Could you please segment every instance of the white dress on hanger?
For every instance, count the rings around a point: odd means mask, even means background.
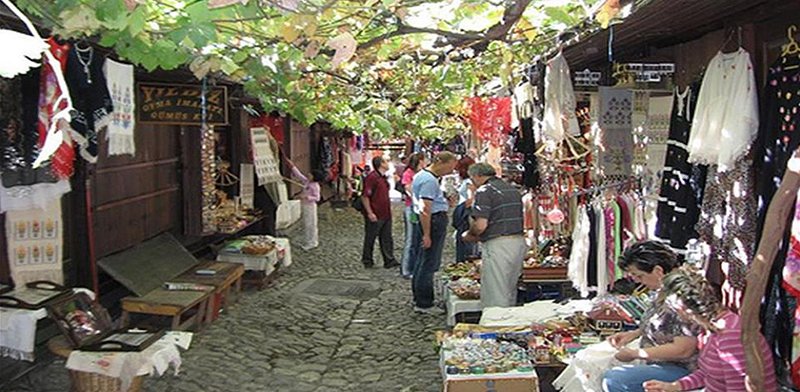
[[[549,141],[559,144],[563,141],[567,133],[573,136],[580,136],[580,130],[575,111],[576,103],[569,67],[561,52],[547,64],[545,76],[545,106],[543,134]]]
[[[578,289],[582,297],[586,298],[589,294],[588,280],[587,273],[590,248],[590,232],[591,224],[585,207],[581,207],[578,212],[578,218],[572,236],[572,246],[568,266],[568,275],[573,284],[574,288]]]
[[[757,134],[759,123],[757,93],[753,69],[749,53],[741,47],[736,53],[718,53],[709,64],[700,89],[688,144],[689,155],[688,162],[693,163],[719,165],[719,171],[724,171],[731,167],[737,159],[747,153]]]

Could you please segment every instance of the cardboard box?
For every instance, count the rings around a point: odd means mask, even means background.
[[[507,373],[466,376],[449,376],[445,379],[444,392],[539,392],[538,378],[535,372],[531,372],[524,375],[521,373],[515,373],[511,374]]]

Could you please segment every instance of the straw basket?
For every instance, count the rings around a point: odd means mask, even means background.
[[[120,379],[93,373],[79,371],[69,370],[70,378],[72,383],[71,392],[121,392],[121,381]],[[52,339],[48,342],[48,347],[50,351],[62,358],[68,358],[72,350],[66,340],[63,336],[59,336]],[[131,384],[126,392],[141,392],[144,376],[138,376],[133,379]]]

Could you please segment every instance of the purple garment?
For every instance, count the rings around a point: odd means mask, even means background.
[[[304,185],[303,191],[301,192],[300,197],[301,201],[309,203],[317,203],[320,199],[320,187],[318,182],[311,181],[300,171],[296,167],[292,166],[292,176]]]

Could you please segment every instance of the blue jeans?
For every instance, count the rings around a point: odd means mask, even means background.
[[[465,242],[462,238],[462,234],[469,230],[469,221],[468,219],[469,209],[466,209],[465,204],[461,203],[453,212],[453,224],[456,229],[455,237],[456,247],[456,262],[463,262],[467,260],[467,257],[471,257],[480,256],[480,252],[477,243],[471,242]],[[461,213],[461,216],[456,215]]]
[[[416,225],[415,236],[415,241],[420,244],[420,251],[417,260],[412,283],[412,288],[415,306],[422,308],[431,308],[434,304],[434,288],[433,283],[434,273],[440,269],[442,254],[448,223],[447,214],[443,212],[434,214],[431,218],[431,246],[426,249],[421,247],[422,241],[422,233],[421,224]]]
[[[673,382],[691,373],[685,368],[673,364],[661,363],[660,364],[638,365],[626,365],[614,367],[605,373],[603,379],[603,392],[644,392],[643,383],[650,380],[657,380],[667,382]]]
[[[421,237],[415,240],[415,226],[420,225],[417,223],[413,223],[411,218],[413,214],[413,208],[407,205],[404,209],[404,218],[405,238],[402,259],[401,272],[403,276],[408,277],[414,274],[415,265],[421,245]]]

